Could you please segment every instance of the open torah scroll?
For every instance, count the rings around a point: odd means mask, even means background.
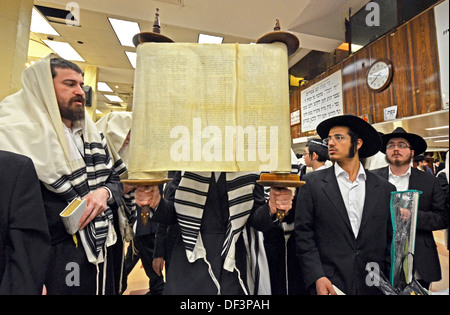
[[[129,178],[149,178],[148,173],[162,172],[170,170],[199,171],[278,171],[289,172],[291,168],[290,161],[291,148],[288,72],[288,57],[285,45],[280,43],[251,45],[236,44],[143,43],[137,47],[137,65],[135,75],[135,84],[129,170]]]

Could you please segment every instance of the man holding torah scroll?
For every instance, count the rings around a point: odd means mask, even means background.
[[[147,205],[156,210],[153,219],[165,224],[180,224],[181,235],[176,242],[172,254],[170,270],[168,270],[165,294],[223,294],[230,295],[248,293],[245,247],[241,235],[244,228],[247,223],[259,230],[266,231],[276,226],[272,218],[278,209],[289,211],[292,204],[292,194],[289,189],[271,190],[269,203],[265,203],[263,186],[256,184],[260,174],[243,172],[187,172],[177,172],[167,189],[164,198],[161,197],[157,186],[141,186],[136,189],[136,201],[139,206]]]
[[[0,104],[0,148],[29,156],[35,165],[41,185],[41,189],[52,241],[52,252],[49,266],[41,266],[48,270],[45,282],[48,294],[91,294],[111,292],[106,287],[113,289],[112,269],[113,265],[109,246],[116,242],[116,233],[114,227],[115,212],[122,197],[122,186],[118,175],[113,166],[105,140],[100,134],[85,109],[85,95],[82,88],[84,83],[81,69],[75,63],[50,55],[25,70],[22,79],[23,88],[18,92],[5,98]],[[78,223],[80,230],[73,236],[67,233],[59,214],[76,197],[86,199],[87,205]]]
[[[261,171],[290,171],[290,139],[288,67],[286,46],[280,43],[255,45],[234,44],[206,45],[186,43],[142,43],[137,48],[137,64],[135,76],[135,92],[133,102],[133,132],[129,170],[130,178],[138,180],[170,170],[180,170],[169,184],[164,198],[160,197],[156,186],[138,187],[136,191],[136,204],[156,209],[153,219],[166,224],[179,224],[182,233],[173,250],[164,294],[231,294],[254,293],[246,277],[245,241],[247,233],[242,232],[247,223],[263,232],[275,226],[272,217],[277,208],[287,211],[291,208],[292,194],[288,189],[272,189],[270,202],[265,203],[263,187],[256,184]]]

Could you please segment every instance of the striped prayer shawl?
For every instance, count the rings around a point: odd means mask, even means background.
[[[85,167],[82,167],[71,174],[62,177],[58,180],[52,183],[43,183],[47,188],[61,196],[66,200],[69,201],[77,197],[83,197],[95,190],[103,186],[111,174],[111,169],[114,167],[117,172],[123,172],[127,169],[121,160],[113,166],[108,150],[104,136],[100,133],[101,143],[94,143],[84,142],[84,153]],[[99,215],[79,233],[84,248],[89,261],[93,263],[103,262],[103,257],[98,257],[105,245],[110,246],[116,242],[116,235],[112,225],[113,219],[113,214],[108,204],[106,209],[103,213]]]
[[[16,93],[9,96],[0,102],[0,149],[17,153],[30,157],[33,161],[40,181],[50,190],[69,202],[76,197],[84,197],[90,192],[103,186],[112,172],[113,164],[104,138],[98,131],[88,113],[85,111],[85,119],[82,123],[84,146],[84,159],[78,151],[67,140],[56,97],[50,67],[50,60],[55,55],[49,55],[25,70],[22,77],[22,89]],[[108,206],[106,211],[94,219],[79,234],[88,259],[91,263],[96,264],[103,260],[100,254],[104,247],[114,244],[116,236],[112,223],[112,211]],[[117,169],[123,167],[117,164]],[[55,212],[60,209],[50,209]]]
[[[206,202],[210,179],[214,174],[210,172],[183,172],[179,185],[175,193],[175,197],[174,204],[188,261],[193,262],[200,258],[206,259],[206,252],[201,237],[200,229],[204,208]],[[229,216],[225,239],[221,254],[224,259],[224,269],[231,272],[235,269],[235,244],[245,225],[250,215],[254,202],[253,191],[256,180],[259,179],[259,173],[241,173],[226,173],[229,212]]]
[[[247,225],[242,234],[247,253],[247,284],[250,295],[270,295],[271,293],[270,275],[268,263],[264,245],[264,240],[263,233],[254,229],[254,228]]]
[[[103,135],[106,140],[109,154],[114,162],[114,168],[122,180],[128,177],[126,164],[129,150],[129,146],[124,147],[124,143],[131,129],[132,117],[132,112],[111,112],[106,115],[97,121],[95,124],[97,128]],[[133,191],[123,195],[118,210],[118,228],[123,241],[130,242],[134,238],[133,225],[136,220],[136,207],[134,195]]]

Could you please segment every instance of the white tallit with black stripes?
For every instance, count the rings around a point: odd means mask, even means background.
[[[96,122],[95,124],[100,133],[104,136],[108,146],[108,150],[112,159],[114,162],[114,168],[122,180],[123,179],[128,178],[127,169],[129,153],[129,145],[123,145],[131,129],[132,117],[132,112],[117,112],[110,112]],[[122,195],[122,201],[119,205],[118,214],[118,223],[120,233],[124,242],[131,242],[134,237],[133,226],[136,220],[136,206],[135,202],[134,191]]]
[[[106,141],[103,134],[99,134],[98,142],[87,142],[96,140],[84,140],[84,156],[85,166],[75,170],[72,174],[62,177],[55,182],[51,183],[44,182],[45,186],[52,191],[64,197],[64,199],[69,201],[77,197],[81,198],[104,185],[111,173],[111,169],[115,166],[117,172],[122,172],[126,169],[122,161],[114,165],[107,148]],[[116,241],[116,235],[113,225],[113,213],[107,204],[106,210],[101,214],[94,218],[84,229],[79,231],[79,235],[89,261],[95,264],[103,262],[103,251],[105,246],[113,245]]]
[[[188,261],[193,262],[202,257],[206,262],[206,252],[204,248],[200,231],[200,227],[204,208],[206,202],[211,176],[215,176],[210,172],[183,172],[179,185],[175,193],[175,198],[174,202],[183,241]],[[231,272],[236,271],[235,256],[235,243],[243,230],[254,204],[254,199],[253,192],[256,181],[259,177],[259,173],[237,172],[239,173],[226,173],[227,191],[228,195],[229,215],[227,230],[226,235],[221,254],[224,259],[224,269]]]
[[[84,148],[84,159],[78,151],[67,141],[56,98],[50,66],[50,59],[57,56],[49,55],[25,70],[22,79],[22,89],[16,93],[5,98],[0,104],[0,149],[14,152],[28,156],[33,160],[39,178],[49,190],[60,195],[68,202],[77,197],[83,197],[91,191],[103,186],[111,172],[113,164],[108,152],[105,139],[101,136],[87,112],[81,126],[83,130]],[[94,264],[102,262],[104,258],[100,254],[105,246],[112,245],[117,240],[112,223],[112,212],[109,207],[102,214],[97,217],[84,229],[80,233],[81,240],[89,261]],[[117,165],[118,170],[123,166]]]

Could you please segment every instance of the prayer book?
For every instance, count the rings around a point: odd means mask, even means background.
[[[334,285],[333,284],[333,289],[334,289],[337,295],[345,295],[345,293],[339,289],[339,288]]]
[[[72,235],[76,233],[80,229],[78,224],[80,219],[86,208],[87,204],[86,200],[83,200],[79,198],[75,198],[60,214],[60,216],[63,222],[67,232]]]

